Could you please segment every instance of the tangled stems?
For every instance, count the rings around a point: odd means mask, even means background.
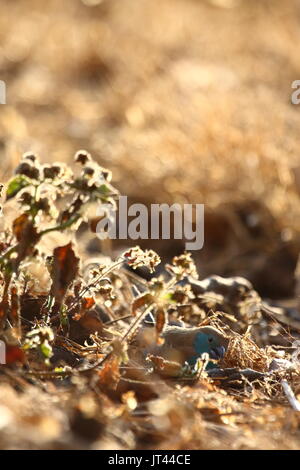
[[[69,220],[61,224],[51,227],[48,228],[42,231],[38,234],[38,241],[40,241],[43,236],[49,233],[56,231],[63,231],[70,227],[79,220],[81,216],[79,214],[75,214],[75,216]],[[17,243],[17,244],[8,249],[0,258],[0,264],[3,264],[12,254],[17,252],[20,245],[20,243]],[[36,245],[36,240],[32,243]]]

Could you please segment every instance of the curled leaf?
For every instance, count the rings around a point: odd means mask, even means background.
[[[22,238],[26,226],[29,222],[29,215],[27,214],[23,214],[19,216],[13,221],[13,232],[18,242],[20,242]]]
[[[160,336],[166,324],[167,318],[166,312],[165,312],[164,308],[158,308],[156,312],[156,325],[157,341],[158,343],[162,342],[159,340],[161,340]]]
[[[18,241],[17,255],[17,259],[15,261],[15,268],[17,269],[20,263],[28,256],[33,252],[35,246],[39,239],[39,235],[35,226],[33,222],[28,214],[23,214],[13,221],[13,231]]]
[[[51,271],[52,286],[51,287],[51,295],[55,298],[56,302],[61,303],[64,298],[66,294],[67,290],[72,282],[76,279],[78,273],[79,267],[79,259],[76,255],[74,251],[72,243],[66,245],[61,247],[57,247],[54,251],[53,256],[53,263]]]
[[[133,316],[136,316],[137,310],[145,306],[149,305],[154,302],[154,300],[153,296],[149,293],[145,293],[140,296],[137,297],[133,302],[131,311]]]
[[[99,385],[105,386],[109,389],[116,389],[120,379],[120,372],[119,368],[120,362],[119,358],[115,356],[113,356],[110,360],[106,361],[106,362],[103,367],[98,374],[99,378]]]

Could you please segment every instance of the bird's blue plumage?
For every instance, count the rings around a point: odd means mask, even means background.
[[[194,342],[193,347],[195,351],[195,355],[189,358],[188,362],[193,367],[196,363],[198,358],[201,358],[202,354],[208,353],[210,357],[215,359],[213,351],[216,350],[219,352],[222,348],[222,346],[219,340],[216,336],[203,333],[197,333]],[[206,367],[208,369],[217,367],[215,363],[210,361]]]

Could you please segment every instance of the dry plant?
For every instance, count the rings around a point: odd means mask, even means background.
[[[258,448],[275,445],[270,435],[279,433],[268,420],[273,413],[289,426],[297,426],[297,417],[291,424],[287,409],[298,410],[299,368],[297,345],[279,350],[273,349],[270,335],[265,347],[257,346],[262,334],[259,328],[265,307],[249,282],[241,278],[226,279],[216,276],[200,280],[190,252],[175,256],[162,274],[147,281],[133,271],[143,267],[154,273],[161,260],[153,250],[143,250],[139,247],[129,248],[116,259],[82,265],[75,235],[84,221],[89,219],[86,208],[91,204],[115,204],[119,194],[111,183],[111,173],[97,164],[86,151],[78,151],[75,156],[78,172],[62,164],[44,165],[32,153],[24,155],[13,176],[5,186],[4,226],[1,236],[0,268],[1,275],[0,338],[6,349],[6,365],[0,365],[3,426],[0,430],[1,447],[7,448],[11,440],[16,447],[55,447],[63,437],[64,421],[69,422],[68,447],[111,448],[116,445],[126,448],[207,448],[207,437],[214,435],[213,426],[219,426],[224,435],[211,441],[211,448],[227,447],[237,425],[242,436],[236,441],[236,448]],[[163,344],[164,330],[173,326],[185,329],[187,339],[190,326],[212,326],[230,341],[224,358],[208,369],[209,355],[199,357],[194,367],[148,352],[140,340],[145,331],[153,345]],[[46,236],[54,232],[69,233],[71,240],[67,244],[54,246],[51,256],[44,250]],[[27,429],[23,409],[34,396],[36,407],[28,411],[35,423]],[[19,214],[9,224],[5,212],[12,203]],[[255,434],[258,420],[266,421],[266,434],[260,437],[261,431]],[[246,445],[247,426],[257,437]],[[275,327],[273,318],[267,317],[264,331]],[[285,338],[283,320],[277,326],[279,335]],[[21,431],[26,429],[26,437],[17,432],[16,409]],[[120,434],[122,428],[131,438],[125,443]],[[286,430],[280,436],[276,446],[283,446]],[[289,446],[293,448],[299,429],[291,437]],[[178,348],[194,346],[178,344]],[[248,321],[250,326],[241,333]],[[255,302],[255,309],[247,310]],[[259,415],[258,404],[263,408]],[[52,411],[45,413],[45,407]]]

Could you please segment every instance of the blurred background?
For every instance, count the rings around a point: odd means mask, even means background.
[[[88,150],[103,166],[113,170],[113,184],[132,201],[150,204],[156,202],[205,203],[205,249],[194,253],[202,277],[211,274],[247,276],[263,296],[277,298],[294,296],[296,283],[295,272],[300,245],[300,159],[300,106],[291,105],[291,83],[300,77],[299,47],[300,43],[300,3],[295,0],[53,0],[0,0],[0,79],[7,83],[7,105],[0,106],[0,180],[10,177],[22,153],[29,150],[37,152],[43,161],[72,161],[74,152],[81,148]],[[184,250],[184,244],[177,241],[147,242],[142,245],[154,248],[165,259]]]

